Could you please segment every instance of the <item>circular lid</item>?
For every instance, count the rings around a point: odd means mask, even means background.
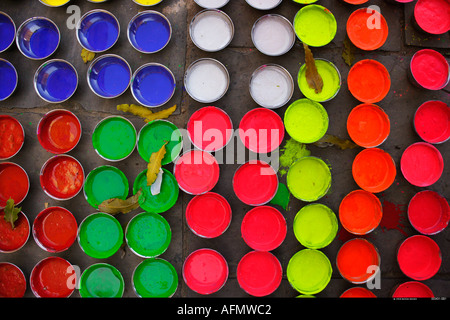
[[[246,147],[250,150],[257,153],[268,153],[273,151],[279,147],[284,137],[284,127],[282,119],[275,111],[265,108],[255,108],[245,114],[241,120],[239,126],[239,137]]]
[[[430,90],[439,90],[445,87],[449,83],[450,77],[450,67],[445,57],[440,53],[431,49],[422,49],[415,53],[411,59],[410,66],[412,76],[420,86]]]
[[[381,13],[371,8],[360,8],[353,12],[348,19],[346,27],[349,38],[354,45],[359,48],[365,50],[375,50],[383,46],[389,34],[388,25],[385,19]]]
[[[348,83],[348,87],[352,95],[358,100],[365,103],[375,103],[381,101],[389,92],[391,84],[390,76],[385,66],[379,62],[371,59],[365,59],[367,60],[362,60],[354,64],[350,70],[347,79]]]
[[[450,137],[450,107],[445,103],[441,101],[427,101],[420,106],[417,110],[414,117],[414,126],[417,133],[424,141],[431,143],[441,143],[447,141]]]
[[[376,295],[372,292],[366,288],[362,287],[355,287],[348,289],[344,292],[341,294],[340,298],[376,298]]]
[[[0,210],[0,253],[11,253],[16,251],[20,249],[27,243],[30,233],[30,224],[28,219],[26,215],[21,211],[18,215],[18,219],[14,223],[14,229],[12,228],[11,223],[6,220],[4,210]]]
[[[278,178],[274,169],[270,165],[265,162],[257,160],[252,160],[240,166],[236,171],[233,178],[233,189],[237,197],[246,204],[255,206],[265,204],[272,200],[276,193],[278,188]]]
[[[28,193],[30,187],[30,183],[28,175],[24,169],[16,163],[8,162],[0,163],[0,208],[4,208],[6,205],[8,199],[11,198],[14,200],[14,204],[17,205],[21,203],[26,197]]]
[[[186,220],[189,227],[196,235],[207,238],[214,238],[219,236],[225,232],[230,224],[232,216],[232,210],[227,200],[222,196],[216,193],[208,192],[204,194],[196,196],[190,201],[186,209]]]
[[[392,296],[394,298],[433,298],[434,295],[431,289],[425,284],[421,282],[415,281],[409,281],[399,285],[395,290]]]
[[[318,94],[315,89],[311,88],[308,83],[306,77],[306,64],[303,64],[300,68],[298,75],[298,83],[300,90],[305,97],[311,100],[319,102],[325,102],[330,100],[335,97],[338,93],[342,84],[340,72],[334,64],[329,61],[323,59],[317,58],[315,61],[315,65],[320,76],[321,76],[323,84],[322,91]]]
[[[396,169],[394,161],[390,155],[390,154],[378,148],[363,149],[355,158],[352,165],[352,174],[355,181],[359,187],[367,191],[374,193],[382,192],[391,186],[395,179],[396,175]]]
[[[0,160],[5,160],[10,158],[17,154],[21,149],[24,143],[25,132],[22,126],[19,121],[15,118],[11,116],[7,115],[0,115]]]
[[[400,164],[402,173],[406,180],[415,186],[424,187],[432,185],[439,180],[443,172],[444,166],[444,162],[441,154],[438,149],[428,143],[422,142],[418,142],[411,145],[403,152]]]
[[[2,283],[2,286],[0,286],[0,298],[19,298],[23,297],[26,291],[26,286],[27,286],[25,277],[21,269],[15,265],[11,263],[7,262],[0,262],[0,283]]]
[[[241,224],[241,235],[244,240],[252,249],[262,251],[270,251],[279,247],[285,239],[287,232],[286,220],[285,219],[281,212],[274,208],[269,206],[260,206],[252,209],[245,214]]]
[[[80,280],[80,287],[79,291],[81,297],[94,297],[107,298],[122,297],[124,290],[124,280],[119,270],[110,264],[104,263],[99,263],[89,266],[82,274]]]
[[[178,275],[176,270],[171,263],[163,259],[157,258],[149,258],[151,259],[146,259],[139,264],[134,271],[132,276],[134,289],[137,295],[141,297],[159,297],[164,298],[171,297],[177,289],[178,285]]]
[[[185,282],[190,289],[200,294],[207,295],[216,292],[221,289],[227,280],[229,271],[227,262],[220,253],[212,249],[202,248],[191,253],[186,259],[183,265],[183,277]]]
[[[284,16],[276,14],[268,14],[259,18],[254,24],[252,28],[251,35],[252,41],[254,45],[260,52],[269,56],[280,56],[288,52],[294,45],[296,38],[292,24]]]
[[[300,41],[310,46],[317,47],[325,46],[333,40],[336,34],[337,28],[337,21],[329,9],[319,5],[311,4],[305,6],[297,12],[293,24],[296,34]]]
[[[450,30],[450,4],[445,0],[418,0],[415,6],[414,11],[414,17],[418,25],[425,31],[432,34],[444,34]]]
[[[237,266],[237,279],[240,286],[244,291],[253,296],[260,297],[266,296],[274,292],[280,285],[282,278],[282,267],[279,261],[272,253],[265,251],[251,251],[242,257]]]

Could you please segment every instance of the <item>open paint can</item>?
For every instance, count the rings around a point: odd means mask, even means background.
[[[410,201],[408,207],[408,218],[412,226],[419,232],[426,235],[431,235],[436,234],[444,230],[448,226],[450,219],[450,207],[447,201],[443,196],[436,192],[431,190],[425,190],[416,193]]]
[[[178,286],[178,276],[177,271],[170,262],[160,258],[150,258],[142,261],[133,271],[132,278],[133,289],[138,297],[149,298],[151,297],[156,298],[168,298],[174,295]]]
[[[86,269],[83,272],[80,278],[79,287],[79,293],[82,298],[90,298],[94,297],[101,298],[119,298],[123,296],[125,285],[123,277],[119,270],[112,265],[107,263],[96,263],[91,265]]]
[[[450,109],[449,105],[442,101],[432,100],[423,103],[416,111],[414,117],[414,127],[417,134],[426,142],[434,144],[438,144],[446,142],[450,137]]]
[[[15,206],[19,204],[25,199],[28,194],[30,187],[30,181],[27,172],[19,165],[15,163],[11,162],[2,162],[0,165],[0,209],[4,208],[9,198],[13,198]]]
[[[251,31],[251,36],[254,46],[262,53],[269,56],[280,56],[290,51],[295,43],[296,38],[294,30],[291,22],[281,15],[275,14],[268,14],[259,18],[254,24]]]
[[[0,213],[0,230],[1,234],[0,243],[0,253],[12,253],[17,251],[24,247],[27,242],[29,238],[31,227],[28,218],[25,213],[21,211],[18,215],[18,219],[14,223],[14,229],[10,222],[5,219],[5,214],[3,210]]]
[[[421,282],[417,281],[407,281],[395,287],[394,291],[391,298],[411,298],[415,299],[420,298],[433,298],[434,294],[432,290],[425,284]]]
[[[39,0],[39,2],[49,7],[60,7],[65,5],[69,3],[72,0]]]
[[[322,6],[313,4],[309,4],[300,9],[295,16],[293,25],[296,34],[300,41],[312,47],[321,47],[330,43],[335,37],[337,30],[337,22],[330,10]]]
[[[221,8],[227,4],[230,0],[194,0],[197,4],[198,5],[206,9],[217,9]]]
[[[0,262],[0,281],[3,285],[0,289],[0,298],[22,298],[25,294],[27,286],[26,280],[25,276],[23,272],[19,267],[12,263],[6,262]]]
[[[246,0],[247,3],[252,7],[259,10],[270,10],[276,8],[277,6],[281,4],[282,0]]]
[[[363,50],[370,51],[378,49],[386,42],[389,32],[387,23],[383,15],[379,12],[375,13],[375,10],[370,8],[360,8],[353,12],[348,19],[346,24],[347,34],[351,42],[357,47]],[[377,17],[376,21],[380,24],[375,24],[374,17]]]
[[[9,61],[0,58],[0,101],[6,100],[8,98],[13,94],[17,87],[18,83],[18,74],[15,67]]]
[[[24,143],[25,137],[25,132],[20,122],[15,118],[11,116],[7,115],[0,115],[0,160],[6,160],[11,158],[15,156],[21,149]]]
[[[415,25],[422,31],[426,33],[431,34],[438,35],[447,33],[450,29],[450,3],[445,0],[418,0],[414,6],[413,25]]]
[[[2,36],[0,38],[0,53],[5,51],[9,49],[14,42],[16,34],[16,28],[15,24],[13,20],[10,16],[5,13],[0,11],[0,31]]]
[[[350,288],[343,292],[340,296],[340,298],[376,298],[376,296],[373,292],[366,288],[362,287],[352,287],[354,288]]]
[[[440,90],[447,86],[450,80],[450,65],[442,54],[432,49],[423,49],[416,52],[411,59],[409,71],[409,78],[414,85],[429,90]]]

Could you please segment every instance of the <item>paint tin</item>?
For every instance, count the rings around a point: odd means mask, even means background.
[[[242,118],[239,125],[239,137],[246,148],[256,153],[267,153],[272,152],[280,146],[284,138],[284,126],[283,121],[279,115],[275,111],[265,108],[255,108],[246,113]]]
[[[171,99],[175,92],[176,86],[176,80],[171,70],[162,64],[156,63],[147,63],[138,68],[133,75],[131,85],[131,91],[136,101],[145,106],[153,108],[162,106]]]
[[[223,97],[229,88],[230,78],[227,68],[222,63],[217,60],[209,58],[203,58],[195,61],[187,68],[184,78],[184,85],[187,92],[191,98],[201,103],[212,103]]]
[[[39,0],[39,2],[49,7],[60,7],[65,5],[69,3],[71,1],[69,0]]]
[[[0,53],[5,51],[9,49],[14,42],[16,34],[16,27],[14,22],[12,18],[4,12],[0,12]]]
[[[332,271],[332,266],[327,256],[321,251],[313,249],[303,249],[294,254],[290,259],[286,271],[287,279],[292,287],[299,292],[306,295],[313,295],[318,293],[325,289],[331,279]]]
[[[163,1],[161,0],[133,0],[133,2],[139,5],[144,6],[153,6],[158,4]]]
[[[20,122],[15,118],[11,116],[7,115],[0,115],[0,160],[5,160],[9,159],[13,157],[20,151],[23,146],[25,137],[25,132]]]
[[[370,51],[378,49],[386,42],[389,32],[388,25],[383,15],[379,12],[375,14],[374,10],[370,8],[361,8],[354,11],[347,20],[346,28],[349,39],[355,46],[363,50]],[[373,20],[375,16],[380,24],[375,26]]]
[[[346,124],[348,133],[351,139],[358,145],[365,148],[371,148],[380,146],[388,137],[390,133],[390,119],[383,109],[376,105],[364,103],[359,105],[352,109],[347,119],[347,123]]]
[[[335,18],[331,11],[321,5],[309,4],[300,9],[295,16],[293,26],[296,34],[300,41],[312,47],[321,47],[330,43],[335,37],[337,30],[337,23]]]
[[[164,49],[170,41],[172,34],[172,27],[170,22],[166,16],[156,11],[148,10],[139,13],[131,19],[128,25],[127,34],[129,42],[136,50],[142,53],[155,53]]]
[[[348,281],[355,284],[360,284],[365,283],[373,279],[380,270],[380,257],[378,251],[374,245],[366,239],[360,238],[354,238],[344,243],[340,248],[337,254],[336,265],[341,276]]]
[[[439,144],[447,141],[450,137],[450,107],[444,102],[435,100],[431,100],[423,103],[416,111],[414,117],[414,127],[417,134],[426,142],[434,144]]]
[[[128,180],[123,172],[119,169],[115,167],[107,165],[103,165],[92,170],[86,177],[84,187],[84,195],[87,201],[92,207],[97,208],[103,201],[114,198],[119,198],[124,200],[127,198],[129,191],[129,187]]]
[[[82,132],[81,122],[75,114],[65,109],[55,109],[45,114],[40,120],[37,127],[37,137],[40,144],[45,150],[54,154],[59,154],[68,153],[76,147],[80,140]]]
[[[92,134],[92,141],[93,147],[97,154],[102,158],[109,161],[120,161],[125,159],[131,155],[135,148],[137,143],[137,133],[133,124],[127,119],[121,116],[110,116],[101,120],[96,126]]]
[[[292,0],[295,2],[301,4],[311,4],[316,2],[319,0]]]
[[[10,223],[4,218],[5,214],[3,210],[0,213],[0,230],[1,234],[0,243],[0,253],[12,253],[17,251],[24,247],[28,240],[30,233],[30,224],[28,218],[25,213],[21,211],[18,215],[18,219],[14,223],[14,230]]]
[[[4,101],[12,95],[17,87],[18,81],[18,74],[15,67],[9,61],[0,58],[0,101]]]
[[[391,82],[390,76],[385,66],[379,62],[371,59],[367,59],[356,62],[349,72],[347,80],[348,84],[348,88],[352,95],[358,100],[364,103],[376,103],[384,99],[390,90]]]
[[[78,75],[76,70],[72,64],[64,60],[58,59],[55,59],[44,62],[37,70],[34,77],[34,88],[39,97],[45,101],[51,103],[60,103],[65,101],[72,97],[78,86]]]
[[[432,49],[423,49],[416,52],[411,59],[409,71],[409,78],[414,85],[429,90],[440,90],[447,86],[450,80],[450,65],[442,54]]]
[[[142,261],[134,270],[132,276],[132,282],[135,293],[138,297],[171,298],[175,293],[178,286],[178,275],[176,270],[170,262],[160,258],[150,258]]]
[[[378,193],[386,190],[392,185],[395,179],[397,172],[394,160],[393,159],[390,154],[383,150],[378,148],[368,148],[370,149],[365,149],[356,155],[352,165],[352,174],[355,181],[360,188],[369,192]]]
[[[26,57],[33,60],[39,60],[49,58],[56,50],[60,43],[60,32],[58,26],[51,20],[45,17],[33,17],[28,19],[21,24],[17,30],[16,41],[17,46],[20,52]]]
[[[25,276],[23,272],[19,267],[12,263],[6,262],[0,262],[0,283],[2,283],[0,290],[0,298],[22,298],[25,294],[27,286]]]
[[[367,0],[342,0],[345,2],[352,5],[356,5],[363,4],[369,1]]]
[[[421,187],[426,187],[431,185],[438,181],[441,177],[443,172],[444,166],[443,158],[439,150],[431,144],[423,142],[417,142],[406,148],[402,154],[400,164],[403,175],[407,181],[413,185]]]
[[[273,109],[282,107],[289,102],[293,95],[294,91],[294,84],[293,79],[288,70],[281,66],[276,64],[266,64],[257,68],[253,73],[250,80],[249,88],[252,99],[259,105],[266,108]]]
[[[69,155],[55,155],[48,159],[41,168],[40,175],[40,183],[44,192],[51,198],[59,201],[72,199],[79,193],[83,186],[84,180],[84,171],[80,161]]]
[[[295,140],[301,143],[314,143],[321,139],[326,133],[328,129],[329,121],[328,114],[325,108],[318,102],[307,99],[300,99],[293,102],[286,111],[284,117],[284,123],[287,133]]]
[[[194,0],[199,6],[204,8],[207,9],[217,9],[221,8],[226,5],[229,1],[230,0]]]
[[[326,194],[331,186],[331,174],[330,169],[324,161],[318,157],[306,156],[296,161],[289,169],[287,175],[287,186],[292,195],[298,199],[306,202],[310,202],[318,200]]]
[[[241,235],[246,244],[254,250],[261,251],[270,251],[274,250],[280,246],[286,238],[287,230],[286,221],[283,215],[277,209],[270,206],[258,206],[247,212],[242,220],[241,227]]]
[[[58,252],[62,252],[70,248],[77,238],[78,225],[76,219],[70,211],[62,207],[49,207],[40,212],[35,219],[33,224],[32,233],[35,242],[45,251],[54,253]]]
[[[212,190],[218,182],[220,173],[219,165],[215,157],[211,154],[207,152],[199,150],[190,150],[185,152],[174,161],[174,175],[179,185],[180,189],[189,194],[196,195],[203,194]]]
[[[352,287],[354,288],[350,288],[343,292],[340,296],[340,298],[376,298],[376,295],[371,291],[366,288],[362,287]]]
[[[194,112],[189,119],[187,125],[187,133],[192,144],[198,149],[209,152],[214,152],[222,149],[229,143],[233,136],[233,126],[232,121],[228,114],[223,109],[212,106],[206,106],[208,107],[203,107]]]
[[[315,204],[310,204],[303,207],[298,211],[294,219],[293,226],[294,235],[301,244],[307,248],[312,249],[320,249],[326,247],[335,239],[338,229],[338,222],[335,213],[328,207],[322,204],[314,203]]]
[[[225,284],[228,278],[229,272],[228,264],[224,257],[220,253],[215,250],[207,248],[201,248],[189,254],[189,255],[184,262],[182,270],[183,278],[187,286],[192,290],[202,295],[208,295],[219,291]]]
[[[125,232],[125,237],[127,245],[133,253],[142,258],[153,258],[164,253],[170,245],[172,234],[170,226],[166,219],[159,214],[147,212],[143,212],[134,216],[127,224]]]
[[[205,9],[196,14],[190,23],[189,32],[192,42],[200,49],[207,52],[216,52],[221,50],[228,46],[234,37],[234,25],[231,18],[223,11],[215,9]]]
[[[282,277],[282,266],[276,256],[269,252],[263,251],[251,251],[244,255],[238,263],[236,275],[240,288],[250,295],[256,297],[262,297],[267,296],[277,290],[281,283]]]
[[[434,298],[434,294],[430,288],[425,284],[421,282],[417,281],[409,281],[401,284],[396,287],[392,295],[392,298]]]
[[[231,222],[232,216],[232,210],[230,205],[226,199],[219,194],[212,192],[208,192],[204,194],[195,196],[189,203],[186,209],[185,215],[187,224],[193,233],[203,238],[215,238],[223,234],[228,228]]]
[[[179,155],[183,146],[183,138],[179,129],[172,122],[165,120],[155,120],[144,125],[140,130],[138,134],[137,150],[144,161],[148,162],[152,154],[160,149],[166,141],[169,142],[165,145],[166,153],[161,162],[163,166],[174,161]]]
[[[422,281],[432,278],[440,269],[442,261],[441,251],[437,243],[429,237],[424,235],[413,235],[404,240],[400,246],[397,253],[397,258],[398,264],[402,272],[408,277],[415,280]]]
[[[442,231],[447,227],[450,220],[450,207],[446,199],[437,192],[429,190],[424,190],[415,194],[410,201],[408,207],[408,218],[412,226],[419,232],[426,235],[431,235],[436,234]]]
[[[120,25],[118,20],[111,12],[100,9],[95,9],[84,14],[77,23],[76,32],[77,40],[84,49],[96,53],[103,52],[113,47],[119,38],[120,30]]]
[[[93,258],[98,259],[103,259],[108,258],[115,254],[123,244],[124,233],[122,227],[116,218],[112,215],[100,212],[89,214],[86,218],[84,218],[79,227],[77,239],[80,247],[84,253]]]
[[[162,168],[163,173],[160,191],[158,194],[153,195],[151,186],[147,186],[147,169],[138,174],[133,185],[133,194],[136,194],[140,189],[144,197],[139,202],[140,208],[147,212],[158,213],[162,213],[167,211],[175,205],[179,195],[179,189],[178,184],[174,176],[166,168]]]
[[[300,68],[298,75],[298,83],[300,90],[305,97],[311,100],[319,102],[324,102],[329,101],[335,97],[339,93],[342,83],[341,75],[337,67],[331,62],[324,59],[318,58],[314,60],[318,72],[322,79],[323,83],[323,87],[321,93],[316,93],[315,90],[309,87],[306,77],[306,64],[303,64]]]
[[[450,30],[450,5],[448,1],[444,0],[418,0],[415,5],[414,10],[414,21],[421,30],[429,34],[444,34]]]
[[[251,36],[254,46],[262,53],[269,56],[280,56],[285,54],[290,51],[295,43],[296,38],[294,29],[290,21],[285,18],[284,16],[276,14],[268,14],[259,18],[254,24],[251,31]]]
[[[266,162],[259,160],[252,160],[239,166],[239,167],[235,172],[232,182],[234,192],[238,199],[247,205],[258,206],[266,204],[274,198],[278,188],[278,178],[274,169]]]
[[[80,278],[79,289],[80,296],[83,298],[90,298],[94,297],[101,298],[119,298],[123,296],[125,284],[123,277],[119,270],[112,265],[107,263],[95,263],[84,270]]]
[[[15,163],[11,162],[2,162],[0,165],[0,209],[3,209],[6,205],[7,200],[11,197],[14,201],[14,204],[17,205],[21,203],[26,197],[29,191],[30,187],[30,181],[27,172],[19,165]]]
[[[246,0],[247,4],[256,9],[261,10],[270,10],[275,8],[282,3],[282,0]]]
[[[32,270],[30,277],[30,284],[31,290],[36,297],[41,298],[66,298],[71,296],[75,289],[77,278],[77,276],[74,268],[70,262],[60,257],[50,256],[39,261]]]

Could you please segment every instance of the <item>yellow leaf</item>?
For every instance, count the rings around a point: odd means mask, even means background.
[[[150,116],[146,117],[145,122],[150,122],[159,119],[163,119],[167,118],[175,111],[177,106],[175,105],[171,107],[154,113]]]
[[[177,105],[175,105],[169,108],[162,110],[158,112],[153,112],[148,108],[141,106],[133,104],[129,105],[130,104],[120,104],[122,105],[117,105],[117,110],[130,113],[134,115],[138,116],[144,119],[145,122],[150,122],[159,119],[164,119],[169,117],[176,109]]]
[[[136,194],[132,196],[125,200],[117,198],[114,198],[103,201],[98,207],[99,211],[106,213],[112,214],[112,215],[116,214],[121,213],[125,214],[139,207],[139,198],[141,194],[141,189]]]
[[[161,167],[161,163],[166,153],[166,146],[168,142],[166,141],[163,145],[159,150],[159,151],[152,153],[147,168],[147,186],[151,186],[155,181],[156,180]]]
[[[83,48],[81,53],[81,57],[85,63],[89,62],[93,60],[95,56],[95,53],[89,51]]]

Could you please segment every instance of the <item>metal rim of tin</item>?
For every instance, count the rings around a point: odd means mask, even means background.
[[[424,86],[417,81],[412,71],[412,63],[417,54],[423,53],[424,50],[429,51],[429,50],[434,51],[433,49],[422,49],[413,54],[409,64],[408,73],[409,77],[415,85],[421,88],[434,91],[440,90],[446,87],[450,82],[450,65],[447,61],[447,79],[444,84],[440,87],[431,89]],[[445,57],[443,57],[444,61],[446,61]],[[440,56],[441,55],[440,53],[436,51]]]
[[[296,36],[294,28],[292,24],[288,19],[281,15],[277,14],[267,14],[257,19],[253,25],[251,32],[251,37],[253,45],[262,53],[268,56],[272,56],[274,57],[283,55],[290,51],[294,45],[296,40]],[[278,54],[271,54],[263,51],[257,46],[254,38],[255,30],[259,22],[260,22],[264,19],[268,19],[266,18],[274,18],[278,19],[283,23],[287,25],[289,25],[291,32],[291,43],[287,50]]]
[[[107,0],[87,0],[88,2],[95,3],[101,3],[109,1]]]
[[[142,296],[138,293],[135,285],[134,278],[136,271],[142,264],[147,263],[152,260],[154,261],[157,260],[164,261],[163,263],[171,265],[173,268],[173,265],[168,261],[164,259],[159,257],[154,257],[156,258],[150,258],[142,261],[134,268],[131,276],[131,280],[134,292],[138,297],[142,298]],[[178,281],[175,290],[168,298],[172,297],[176,292],[178,288]],[[178,275],[175,269],[175,275],[176,273],[178,278]]]
[[[212,103],[217,101],[221,99],[227,92],[229,88],[230,82],[230,76],[228,71],[224,64],[217,60],[212,58],[200,58],[189,65],[189,66],[186,70],[184,77],[184,86],[186,91],[191,98],[198,102],[203,103]],[[213,63],[220,67],[224,72],[226,76],[227,80],[226,87],[224,91],[219,97],[212,100],[202,100],[196,97],[190,92],[188,82],[188,77],[189,79],[190,72],[196,65],[201,63],[205,61],[208,61]]]
[[[270,10],[275,8],[281,4],[282,2],[282,0],[279,0],[278,3],[277,2],[274,6],[267,8],[258,8],[258,7],[251,4],[249,0],[245,0],[249,6],[250,6],[258,10]]]
[[[13,38],[11,42],[5,49],[1,50],[0,49],[0,53],[4,52],[9,49],[14,42],[15,42],[16,38],[16,30],[17,32],[16,26],[13,20],[9,15],[2,11],[0,11],[0,15],[2,15],[9,19],[13,26],[14,30],[14,34]]]
[[[2,162],[1,164],[0,162],[0,167],[4,165],[10,165],[18,167],[24,172],[27,178],[28,185],[27,187],[27,191],[25,195],[22,200],[21,200],[14,204],[17,205],[18,205],[24,201],[28,194],[30,189],[30,180],[28,174],[24,168],[18,164],[14,162]],[[0,205],[0,209],[4,209],[4,207]]]
[[[287,69],[277,64],[269,63],[268,63],[257,68],[252,74],[250,78],[249,84],[249,88],[250,94],[253,100],[258,104],[263,107],[270,109],[276,109],[280,108],[288,103],[292,97],[295,89],[294,81],[292,76]],[[275,68],[282,72],[284,74],[285,74],[287,79],[290,84],[290,92],[289,97],[284,103],[277,106],[273,106],[263,105],[262,103],[258,102],[254,95],[252,93],[252,82],[257,75],[264,69],[268,67]]]
[[[25,140],[25,132],[23,127],[19,120],[16,119],[16,118],[9,115],[0,115],[0,119],[4,117],[8,118],[9,119],[13,119],[13,121],[17,123],[21,127],[24,139],[24,140],[21,145],[19,149],[12,155],[5,158],[0,158],[1,161],[5,160],[9,160],[10,159],[19,153],[19,152],[22,148],[24,144]]]
[[[228,4],[230,0],[225,0],[223,4],[217,7],[205,7],[205,6],[200,4],[198,0],[194,0],[196,4],[203,8],[208,9],[219,9],[223,7],[227,4]]]
[[[112,48],[117,42],[120,36],[120,24],[117,18],[110,12],[106,10],[102,9],[95,9],[87,12],[80,18],[76,26],[76,37],[79,44],[85,49],[89,51],[94,53],[98,53],[106,51]],[[109,48],[102,50],[93,50],[90,48],[86,48],[82,42],[79,35],[79,30],[81,30],[81,24],[84,20],[85,18],[94,13],[104,13],[110,16],[114,19],[117,24],[118,31],[117,36],[114,42]]]
[[[14,88],[8,96],[3,99],[0,99],[0,101],[3,101],[7,99],[14,93],[17,88],[18,84],[18,74],[16,69],[12,63],[5,59],[1,58],[0,57],[0,61],[2,61],[6,63],[14,70],[16,77],[16,79]]]
[[[79,81],[78,74],[75,68],[71,63],[66,60],[62,59],[53,59],[43,63],[41,66],[39,66],[35,73],[33,81],[35,90],[39,97],[45,101],[49,103],[53,103],[55,104],[64,102],[70,99],[75,93],[78,87]],[[48,100],[42,96],[38,89],[37,84],[37,79],[40,73],[43,69],[45,67],[50,64],[56,62],[61,62],[67,65],[74,71],[76,78],[76,85],[73,91],[66,99],[58,101],[52,101]]]
[[[69,3],[72,0],[68,0],[64,3],[59,5],[52,5],[45,2],[41,0],[39,0],[39,2],[49,7],[60,7],[65,5]]]
[[[141,3],[137,0],[133,0],[133,2],[137,4],[142,6],[149,7],[154,6],[160,3],[161,2],[163,1],[161,0],[153,4],[143,4]]]
[[[85,175],[84,169],[81,163],[74,157],[70,155],[66,154],[56,154],[58,155],[54,155],[47,160],[43,165],[41,168],[39,176],[40,178],[41,179],[45,170],[49,163],[50,163],[56,159],[61,158],[69,158],[73,160],[78,163],[81,168],[82,172],[83,178],[82,184],[79,190],[73,195],[69,197],[65,198],[59,198],[55,196],[48,192],[48,191],[41,183],[41,186],[44,192],[52,199],[60,201],[69,200],[73,198],[78,195],[83,187],[85,180],[86,180]]]
[[[231,42],[234,36],[235,30],[234,24],[231,18],[224,12],[220,10],[216,9],[204,9],[196,14],[192,19],[189,28],[189,34],[192,41],[197,47],[198,48],[204,51],[209,52],[217,52],[222,50],[228,46]],[[193,31],[195,27],[195,23],[202,15],[209,14],[209,13],[213,13],[221,15],[227,22],[228,26],[230,27],[231,35],[229,40],[226,44],[221,47],[220,48],[211,50],[212,49],[205,48],[199,45],[196,41],[193,35]]]
[[[8,254],[9,253],[14,253],[16,252],[25,246],[28,241],[30,237],[32,227],[26,214],[21,210],[21,212],[25,218],[29,227],[29,231],[25,242],[19,247],[18,248],[7,251],[8,250],[1,250],[0,248],[0,253]],[[1,261],[0,263],[2,263]]]
[[[140,12],[133,17],[130,21],[127,28],[127,37],[129,42],[133,48],[137,50],[137,51],[145,54],[149,54],[156,53],[163,50],[169,43],[172,37],[173,29],[170,20],[163,14],[157,11],[151,10],[148,10]],[[130,36],[130,28],[132,24],[135,20],[141,16],[147,14],[151,14],[158,15],[164,19],[167,23],[169,27],[169,36],[167,41],[164,46],[159,49],[155,51],[144,51],[136,47],[132,42]]]
[[[423,106],[427,104],[428,103],[433,102],[444,103],[445,105],[445,102],[438,100],[427,100],[419,106],[416,110],[414,114],[413,121],[414,128],[417,135],[420,137],[426,142],[433,144],[441,144],[448,141],[450,138],[450,134],[445,140],[434,142],[427,141],[421,137],[416,128],[414,119],[415,119],[417,114],[421,108]]]
[[[125,290],[125,282],[122,273],[116,267],[109,263],[103,262],[98,262],[93,264],[92,264],[86,268],[83,272],[80,277],[79,282],[80,290],[79,288],[80,295],[81,297],[81,288],[84,280],[86,276],[83,275],[88,274],[85,272],[89,271],[92,267],[102,266],[106,266],[108,268],[114,268],[117,272],[119,276],[119,278],[122,284],[122,289],[119,295],[121,297],[122,297]]]
[[[176,80],[174,75],[172,71],[167,67],[159,63],[153,62],[149,63],[147,63],[139,67],[134,73],[131,80],[131,92],[135,100],[140,103],[146,107],[152,108],[156,108],[162,106],[171,100],[176,90]],[[165,101],[158,105],[149,105],[139,100],[136,95],[133,86],[134,81],[139,73],[140,71],[149,66],[156,66],[165,69],[170,74],[174,84],[172,92],[170,96]]]

